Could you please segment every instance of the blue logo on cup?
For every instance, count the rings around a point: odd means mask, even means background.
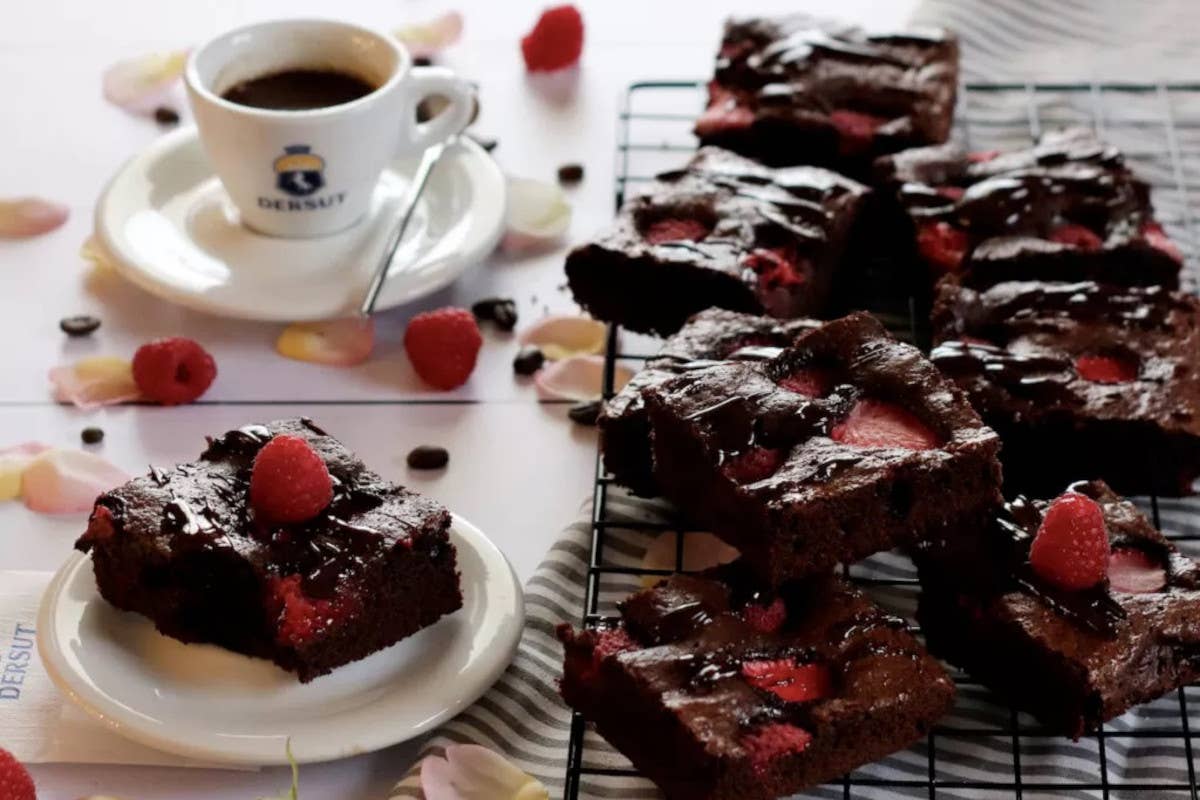
[[[303,197],[315,193],[325,185],[323,174],[325,163],[323,158],[311,152],[310,145],[291,145],[284,148],[285,154],[273,160],[273,168],[277,175],[276,184],[280,190],[292,196]]]

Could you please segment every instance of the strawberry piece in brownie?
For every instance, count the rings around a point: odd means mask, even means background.
[[[743,563],[734,563],[697,576],[675,576],[624,601],[620,618],[603,628],[575,631],[564,625],[558,630],[565,649],[562,695],[669,798],[696,800],[769,800],[836,778],[858,766],[904,748],[922,737],[953,702],[953,685],[941,667],[921,647],[902,620],[889,616],[841,578],[825,576],[789,586],[775,594],[759,590]],[[761,601],[778,610],[778,621],[767,630],[753,622],[752,611]],[[620,636],[620,647],[611,647],[613,636]]]
[[[1079,482],[1053,500],[1014,499],[986,524],[921,549],[915,554],[922,588],[918,616],[931,651],[968,671],[976,679],[1007,696],[1054,731],[1076,738],[1131,708],[1200,679],[1200,565],[1178,552],[1132,503],[1119,497],[1102,482]]]
[[[985,426],[960,392],[915,348],[892,339],[871,315],[856,314],[807,331],[772,359],[699,364],[642,391],[649,414],[655,476],[660,490],[691,520],[740,550],[765,583],[776,587],[788,579],[819,573],[893,547],[942,536],[966,521],[983,519],[1000,504],[997,436]],[[820,391],[797,391],[796,376],[822,375]]]
[[[269,659],[307,681],[391,645],[462,606],[455,550],[448,537],[451,516],[441,505],[385,481],[309,420],[293,419],[240,428],[212,440],[198,461],[138,478],[98,498],[87,529],[75,546],[91,555],[100,592],[113,606],[146,615],[162,633],[187,642],[212,643],[245,654]]]

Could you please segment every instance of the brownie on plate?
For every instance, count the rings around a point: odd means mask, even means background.
[[[694,127],[700,142],[725,147],[773,165],[819,164],[856,177],[868,175],[873,158],[902,149],[946,141],[951,129],[958,79],[958,47],[956,39],[944,30],[928,29],[870,35],[854,27],[797,14],[776,18],[731,19],[726,24],[713,79],[708,86],[708,106]]]
[[[270,659],[305,682],[389,646],[458,609],[462,604],[455,550],[448,538],[450,515],[440,504],[385,481],[308,419],[291,419],[239,428],[211,441],[199,460],[137,478],[99,498],[77,549],[91,553],[100,594],[116,607],[148,616],[162,633],[187,642],[208,642],[248,655]],[[248,501],[249,476],[256,453],[273,437],[283,434],[304,438],[325,463],[336,487],[333,500],[317,517],[302,523],[272,524],[256,519]]]
[[[932,277],[961,271],[969,285],[984,287],[1003,280],[1097,280],[1121,284],[1177,287],[1182,255],[1154,217],[1147,185],[1132,174],[1118,150],[1097,140],[1090,130],[1073,128],[1046,134],[1036,146],[1025,150],[969,153],[953,145],[918,148],[880,159],[876,166],[878,180],[893,187],[911,225],[911,236],[917,247],[918,257]]]
[[[1014,500],[988,525],[957,540],[971,547],[930,548],[916,555],[923,590],[918,615],[930,649],[1006,695],[1053,730],[1076,738],[1138,704],[1200,679],[1200,565],[1180,554],[1131,503],[1119,497],[1101,482],[1080,482],[1068,490],[1095,500],[1107,539],[1107,576],[1086,588],[1064,588],[1061,577],[1031,564],[1031,543],[1050,527],[1047,501]],[[1088,520],[1071,519],[1079,503],[1067,503],[1057,523],[1076,530]],[[1079,560],[1078,545],[1072,542],[1068,557]]]
[[[646,361],[645,365],[622,390],[604,404],[598,419],[605,466],[616,482],[642,495],[651,496],[658,492],[652,474],[649,424],[642,395],[645,389],[686,371],[724,360],[768,359],[776,355],[802,332],[820,324],[810,319],[782,320],[720,309],[709,309],[694,316],[675,334],[666,340],[656,355]]]
[[[778,596],[754,592],[737,564],[702,576],[675,576],[624,601],[620,621],[609,627],[574,632],[567,624],[558,629],[565,648],[562,696],[672,800],[770,800],[831,779],[918,741],[953,703],[954,687],[940,665],[923,650],[901,619],[889,616],[841,578],[826,576],[787,588]]]
[[[1200,469],[1200,302],[1193,296],[1157,287],[1127,287],[1083,281],[1075,283],[1003,282],[982,290],[966,287],[950,275],[939,284],[932,317],[936,346],[930,358],[966,392],[984,420],[1000,434],[1007,489],[1043,496],[1078,478],[1101,478],[1125,494],[1189,494]]]
[[[571,252],[566,261],[567,280],[576,300],[594,316],[639,331],[670,335],[695,313],[714,306],[788,319],[824,312],[854,224],[868,189],[845,177],[813,166],[774,170],[718,148],[702,148],[683,169],[661,175],[647,192],[626,202],[611,229]]]
[[[768,585],[827,570],[839,562],[854,562],[876,552],[933,537],[990,514],[1001,501],[997,435],[983,424],[962,393],[915,348],[894,340],[872,316],[860,312],[804,333],[778,357],[764,362],[732,362],[689,371],[644,391],[652,432],[655,477],[663,494],[692,519],[740,550]]]

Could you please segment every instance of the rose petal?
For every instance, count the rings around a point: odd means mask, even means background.
[[[63,225],[69,216],[69,209],[65,206],[34,197],[26,197],[8,200],[0,200],[0,238],[11,239],[27,238],[42,235]]]
[[[413,57],[429,57],[458,41],[463,30],[463,19],[460,13],[451,11],[425,22],[405,25],[394,31],[394,36],[407,46]]]
[[[703,532],[688,532],[684,534],[682,568],[686,571],[700,571],[733,561],[740,556],[740,552],[711,533]],[[657,536],[647,549],[642,562],[642,567],[646,569],[675,571],[676,565],[678,532],[668,531]],[[643,585],[652,586],[661,580],[661,576],[651,575],[643,578]]]
[[[541,397],[551,399],[563,399],[581,401],[594,399],[601,396],[603,387],[604,358],[594,355],[577,355],[549,363],[535,375],[534,382]],[[615,367],[613,392],[618,391],[632,378],[632,370],[618,363]]]
[[[520,344],[537,346],[549,360],[559,360],[575,355],[589,355],[603,352],[607,337],[607,325],[589,317],[579,316],[553,315],[542,318],[518,336]]]
[[[94,356],[79,360],[73,364],[52,368],[49,373],[49,378],[53,386],[55,399],[60,402],[69,402],[82,409],[88,409],[137,400],[142,396],[133,378],[131,362],[125,359],[109,356]]]
[[[429,756],[421,764],[421,784],[426,800],[548,800],[548,790],[538,781],[492,750],[476,745],[448,745],[444,757]]]
[[[32,510],[52,514],[85,512],[91,509],[97,496],[128,481],[129,475],[95,454],[74,450],[55,449],[43,453],[32,460],[25,470],[22,481],[22,495],[25,505]]]
[[[102,78],[103,94],[106,100],[132,113],[147,113],[153,110],[167,92],[183,73],[188,55],[186,49],[176,51],[152,53],[116,62],[106,69]]]
[[[369,318],[353,317],[320,322],[294,323],[283,330],[276,341],[276,349],[283,356],[296,360],[335,366],[350,366],[362,363],[370,356],[374,343],[374,322]]]
[[[48,445],[35,442],[29,442],[5,448],[0,449],[0,502],[18,498],[21,494],[22,477],[27,467],[37,455],[49,449]]]
[[[570,225],[572,209],[562,189],[556,184],[521,178],[509,178],[507,183],[508,203],[506,218],[507,229],[501,247],[505,252],[518,253],[542,248],[554,243],[566,233]]]

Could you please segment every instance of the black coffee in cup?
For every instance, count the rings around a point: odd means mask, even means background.
[[[374,91],[377,87],[358,76],[339,71],[311,69],[291,69],[265,75],[238,83],[220,95],[225,100],[246,106],[275,110],[306,110],[341,105],[360,98]]]

